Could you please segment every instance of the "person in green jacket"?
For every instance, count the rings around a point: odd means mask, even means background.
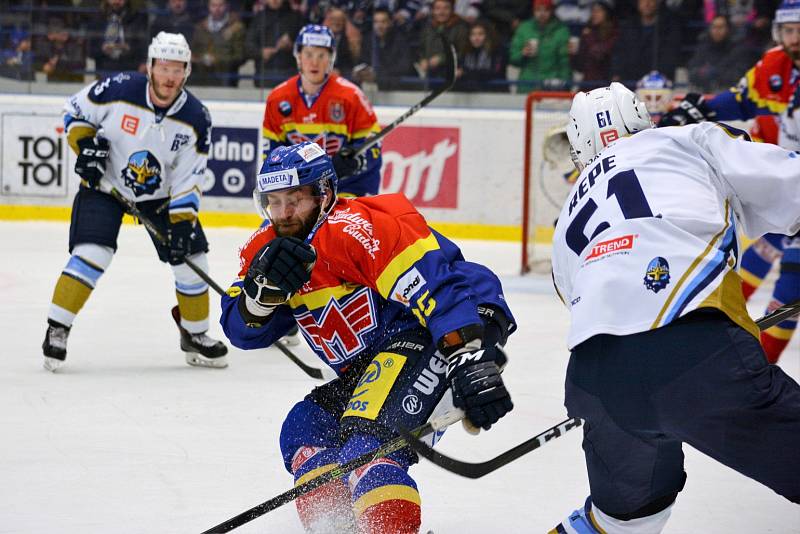
[[[510,64],[520,68],[519,82],[534,82],[532,83],[518,83],[518,92],[527,92],[535,88],[552,89],[564,89],[571,80],[571,72],[568,53],[569,32],[566,26],[555,17],[552,0],[533,0],[533,18],[520,23],[513,36],[509,56]]]

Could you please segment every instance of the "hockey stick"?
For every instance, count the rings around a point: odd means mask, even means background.
[[[317,488],[335,479],[340,478],[352,471],[368,463],[397,451],[408,445],[405,437],[396,437],[380,447],[305,482],[279,495],[203,532],[203,534],[228,532],[304,495]],[[421,438],[434,432],[442,430],[463,418],[464,414],[459,410],[453,410],[433,419],[411,431],[408,434]]]
[[[524,455],[537,449],[549,441],[559,437],[569,431],[582,425],[582,421],[577,418],[570,418],[552,427],[509,450],[487,461],[474,463],[461,461],[443,454],[417,439],[402,428],[399,429],[401,436],[405,438],[413,450],[433,463],[446,470],[465,477],[475,479],[482,477],[502,467]],[[760,330],[765,330],[800,312],[800,300],[783,306],[755,321]]]
[[[447,76],[442,86],[435,89],[420,101],[414,105],[375,135],[367,138],[364,143],[355,147],[346,146],[341,151],[353,152],[351,158],[360,155],[379,142],[398,126],[406,120],[439,96],[452,88],[456,81],[457,61],[457,55],[455,47],[448,42],[443,33],[440,37],[444,46],[445,52],[445,63]]]
[[[116,188],[112,187],[110,189],[102,188],[124,206],[128,213],[137,218],[154,237],[163,245],[167,245],[168,242],[166,238],[157,226],[139,210],[135,203],[125,198]],[[273,344],[304,372],[309,376],[316,379],[324,379],[321,369],[310,366],[301,361],[294,353],[279,340],[276,340]],[[201,268],[187,256],[184,256],[183,261],[202,279],[221,296],[227,292],[220,286]],[[181,327],[178,318],[176,321],[180,329]],[[175,314],[173,309],[172,314],[175,319]]]

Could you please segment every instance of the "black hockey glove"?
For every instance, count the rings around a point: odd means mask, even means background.
[[[75,165],[75,172],[92,188],[97,188],[105,172],[106,160],[108,158],[110,147],[108,140],[102,137],[85,137],[77,141],[78,151],[77,159]]]
[[[479,349],[471,348],[469,344],[450,356],[447,372],[447,376],[453,395],[454,406],[463,410],[468,421],[473,425],[487,430],[514,407],[500,373],[507,360],[505,353],[500,346],[490,346]]]
[[[354,149],[346,145],[332,157],[332,164],[337,175],[340,179],[348,177],[361,172],[366,164],[366,158],[362,155],[356,155]]]
[[[679,126],[697,123],[709,120],[715,120],[716,116],[716,112],[709,108],[702,94],[696,93],[688,93],[676,108],[664,114],[659,122],[658,127],[671,126]]]
[[[247,272],[244,283],[245,292],[252,298],[258,300],[255,287],[265,284],[277,288],[287,295],[294,293],[310,280],[310,273],[316,258],[316,253],[312,246],[294,237],[276,237],[257,252]]]
[[[191,243],[195,236],[194,225],[189,221],[181,221],[170,225],[168,229],[169,261],[170,265],[176,265],[182,263],[191,250]]]

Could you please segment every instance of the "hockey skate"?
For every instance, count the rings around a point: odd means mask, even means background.
[[[172,315],[179,329],[181,338],[180,343],[181,349],[186,353],[185,357],[187,365],[216,368],[224,368],[228,366],[226,355],[228,351],[227,347],[223,342],[207,336],[205,332],[199,333],[190,333],[181,326],[179,309],[176,305],[172,310]]]
[[[63,365],[66,357],[66,346],[70,328],[52,320],[48,319],[48,326],[42,348],[44,356],[43,367],[49,371],[54,372]]]
[[[224,368],[228,366],[226,356],[228,350],[225,344],[221,341],[212,338],[203,333],[192,334],[184,330],[181,330],[181,348],[186,354],[186,361],[189,365],[218,368]]]

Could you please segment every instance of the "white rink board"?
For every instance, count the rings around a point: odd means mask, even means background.
[[[0,332],[3,342],[0,382],[0,519],[0,532],[35,534],[147,534],[203,531],[292,487],[279,455],[277,439],[284,414],[318,382],[306,377],[276,350],[231,351],[226,370],[191,368],[184,363],[169,311],[175,300],[170,269],[157,261],[144,228],[124,224],[120,237],[120,250],[74,326],[66,366],[55,376],[41,369],[41,345],[52,287],[67,259],[68,223],[0,223],[4,257],[0,265]],[[515,410],[490,431],[473,438],[457,427],[448,431],[440,445],[444,452],[469,461],[485,460],[564,419],[563,385],[567,356],[565,345],[568,317],[546,278],[518,277],[518,244],[462,241],[466,258],[485,263],[500,274],[520,329],[508,342],[509,364],[504,375],[515,402]],[[459,478],[424,462],[410,471],[421,487],[424,532],[431,528],[437,534],[544,533],[585,500],[588,490],[578,432],[572,432],[478,481]],[[685,447],[688,479],[664,534],[800,534],[800,509],[756,483]],[[237,250],[250,234],[248,230],[208,228],[210,273],[224,287],[238,270]],[[245,533],[303,534],[294,509],[289,504],[235,531]],[[782,367],[796,379],[800,378],[800,345],[796,337],[782,358]],[[762,313],[768,295],[760,290],[749,310],[755,317]],[[219,336],[217,300],[213,300],[211,335]]]
[[[458,158],[450,163],[449,172],[457,174],[457,199],[453,207],[421,207],[420,211],[431,221],[468,224],[519,226],[521,221],[524,111],[425,108],[404,122],[402,126],[420,129],[456,129],[457,142],[436,153],[428,146],[410,147],[407,155],[386,151],[384,160],[402,166],[405,179],[390,181],[382,192],[404,192],[408,196],[426,186],[436,189],[446,157]],[[0,204],[67,206],[71,203],[79,179],[73,174],[74,156],[67,146],[62,132],[61,111],[67,96],[0,95]],[[257,128],[259,143],[264,106],[262,102],[227,102],[206,100],[215,127]],[[206,195],[202,210],[252,213],[252,203],[249,199]],[[408,109],[403,107],[375,107],[382,126],[389,123]],[[58,143],[62,139],[59,153],[48,158],[50,145]],[[37,142],[40,150],[36,153],[29,149]],[[34,168],[39,169],[35,181],[32,175]],[[260,158],[260,145],[255,154]],[[390,135],[398,135],[402,127]]]

